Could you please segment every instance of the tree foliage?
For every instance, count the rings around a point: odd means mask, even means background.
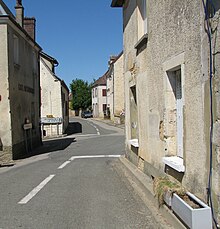
[[[88,83],[88,82],[81,79],[77,79],[77,78],[71,81],[73,82],[70,84],[70,88],[72,93],[72,99],[71,104],[72,102],[72,107],[74,110],[78,110],[80,109],[85,110],[91,107],[92,101],[91,88],[91,84]]]

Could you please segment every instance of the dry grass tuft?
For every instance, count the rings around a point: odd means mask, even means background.
[[[157,196],[159,207],[164,204],[164,197],[167,192],[172,196],[174,192],[180,196],[185,196],[186,192],[185,188],[181,185],[181,183],[176,180],[173,179],[168,176],[163,176],[165,177],[158,177],[154,179],[153,186],[154,191],[156,198]]]

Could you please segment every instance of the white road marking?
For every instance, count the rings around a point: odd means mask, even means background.
[[[85,156],[74,156],[69,159],[69,161],[72,161],[76,159],[83,159],[98,158],[118,158],[122,156],[120,155],[87,155]]]
[[[56,175],[51,175],[49,176],[45,179],[36,187],[27,195],[20,201],[19,200],[18,204],[25,204],[29,202],[44,186]]]
[[[64,162],[60,167],[59,165],[58,169],[63,169],[66,165],[70,163],[72,161],[68,161]]]
[[[97,133],[97,135],[100,135],[100,132],[98,128],[96,128],[98,127],[93,124],[94,123],[86,122],[96,129]]]

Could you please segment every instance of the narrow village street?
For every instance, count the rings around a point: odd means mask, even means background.
[[[62,5],[59,0],[43,1],[0,0],[0,175],[0,229],[97,229],[120,228],[141,229],[145,228],[160,229],[220,229],[220,22],[220,0],[179,1],[175,0],[159,1],[137,0],[79,1],[65,1]]]
[[[118,157],[124,154],[124,130],[104,123],[93,120],[77,118],[72,118],[67,136],[62,138],[57,138],[44,141],[44,146],[34,151],[36,155],[22,160],[17,161],[15,166],[7,168],[0,168],[0,191],[1,195],[0,216],[0,229],[15,229],[20,228],[33,229],[54,228],[52,229],[93,228],[97,229],[100,228],[163,228],[155,220],[151,212],[138,195],[135,189],[129,184],[128,179],[123,172],[124,168]]]

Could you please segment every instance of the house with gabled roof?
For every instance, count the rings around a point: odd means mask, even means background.
[[[15,8],[16,12],[16,16],[13,15],[4,2],[0,0],[0,73],[0,120],[0,165],[6,164],[13,160],[29,154],[31,150],[41,144],[41,137],[39,124],[40,114],[40,88],[39,65],[39,52],[41,51],[41,47],[35,42],[35,20],[29,20],[29,31],[25,30],[26,20],[24,17],[24,8],[21,0],[17,2]]]
[[[41,51],[40,56],[40,75],[41,97],[41,126],[43,137],[47,137],[56,136],[64,134],[68,126],[69,122],[69,90],[64,81],[58,77],[55,73],[55,68],[59,64],[57,60],[49,55]]]
[[[100,118],[102,118],[106,116],[107,109],[106,98],[106,79],[108,72],[108,70],[104,75],[94,82],[92,86],[92,101],[93,117]]]
[[[110,119],[114,122],[120,124],[118,123],[124,122],[124,84],[123,63],[123,52],[121,52],[121,53],[115,56],[111,56],[108,64],[109,64],[108,72],[106,80],[106,84],[107,96],[106,100],[107,106],[107,112]]]

